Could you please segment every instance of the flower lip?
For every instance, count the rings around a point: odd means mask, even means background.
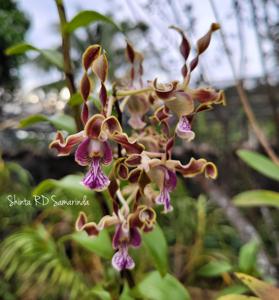
[[[110,182],[109,178],[104,174],[102,170],[100,164],[100,160],[102,160],[98,157],[96,157],[92,159],[92,160],[89,171],[87,173],[84,178],[82,182],[85,186],[96,191],[101,191],[105,190],[108,186]]]
[[[181,138],[186,140],[189,141],[193,140],[195,138],[195,134],[191,129],[191,125],[187,117],[187,116],[183,115],[185,116],[181,116],[175,130],[176,134]]]

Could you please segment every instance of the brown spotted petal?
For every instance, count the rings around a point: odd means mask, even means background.
[[[184,59],[186,61],[190,53],[191,47],[189,42],[183,31],[179,28],[175,26],[170,26],[170,28],[175,30],[180,34],[182,39],[181,41],[180,48],[180,52]]]
[[[110,139],[119,144],[126,150],[128,155],[131,154],[137,154],[141,153],[144,149],[144,147],[142,144],[138,143],[136,139],[130,138],[128,137],[126,133],[119,132],[115,132],[111,137],[110,135]]]
[[[96,44],[94,45],[92,45],[87,48],[82,57],[82,63],[85,70],[87,71],[90,66],[97,58],[100,54],[101,48],[101,46]]]
[[[128,220],[129,223],[130,221],[130,227],[137,227],[141,229],[146,232],[151,231],[153,228],[156,221],[156,212],[150,207],[145,206],[147,205],[141,205],[137,207],[136,211],[129,215]]]
[[[172,111],[176,113],[179,117],[183,115],[187,115],[191,114],[194,110],[194,103],[192,98],[191,95],[185,92],[181,91],[177,91],[176,93],[175,91],[175,97],[176,98],[165,101],[165,105]]]
[[[100,80],[103,84],[106,81],[108,73],[108,63],[107,58],[105,54],[105,53],[101,55],[93,62],[92,69],[94,73]]]
[[[206,104],[204,103],[209,104],[211,103],[216,104],[225,104],[225,98],[223,90],[218,92],[211,88],[200,88],[192,91],[191,90],[191,94],[194,100],[196,100],[201,103]]]
[[[84,212],[80,212],[78,217],[75,223],[75,227],[77,231],[81,231],[83,227],[87,222],[87,217],[85,213]]]
[[[112,216],[108,215],[104,216],[99,222],[98,224],[94,222],[86,222],[82,225],[83,221],[87,221],[86,217],[84,213],[80,213],[80,214],[76,222],[76,230],[79,231],[84,231],[90,236],[96,236],[100,233],[99,232],[108,227],[118,224],[120,222],[117,216],[113,214]]]
[[[102,123],[102,126],[101,131],[102,131],[101,135],[108,136],[112,136],[117,133],[122,133],[122,128],[118,120],[115,116],[112,116],[105,118]],[[101,137],[102,139],[102,136]]]
[[[164,120],[168,119],[170,117],[169,110],[165,105],[163,105],[156,109],[152,118],[153,119],[154,119],[159,123],[163,121]]]
[[[167,99],[173,96],[177,86],[178,82],[179,81],[174,81],[168,84],[158,84],[157,82],[157,78],[153,81],[153,85],[152,83],[155,92],[158,97],[162,99]]]
[[[117,160],[114,165],[114,173],[116,177],[122,180],[126,180],[128,177],[129,172],[128,167],[124,164],[125,158],[121,158]]]
[[[84,101],[87,101],[88,98],[92,88],[92,84],[90,79],[88,75],[86,74],[88,73],[84,73],[84,74],[81,80],[80,86],[80,90],[82,97]]]
[[[131,170],[128,175],[128,181],[131,183],[138,183],[141,175],[143,171],[139,168],[134,168],[136,169]]]
[[[58,156],[65,156],[69,155],[74,146],[80,143],[85,138],[84,136],[84,132],[82,131],[78,133],[71,135],[68,136],[65,140],[61,132],[58,131],[54,140],[54,141],[51,142],[49,146],[50,149],[56,149],[58,152]]]
[[[212,23],[210,28],[208,32],[201,38],[197,41],[197,56],[191,61],[190,66],[190,71],[193,71],[196,67],[198,63],[199,59],[199,56],[208,48],[211,38],[213,32],[219,29],[220,29],[220,25],[217,23]]]
[[[211,178],[214,179],[216,178],[218,174],[216,166],[211,162],[208,162],[204,159],[199,159],[197,160],[193,158],[191,158],[191,159],[187,165],[182,165],[179,161],[175,160],[170,160],[166,162],[166,166],[179,172],[184,176],[182,177],[193,177],[199,174],[200,174],[204,173],[207,178]]]
[[[135,167],[141,164],[141,155],[139,154],[134,154],[130,155],[125,161],[125,164],[130,167]]]
[[[94,139],[98,139],[101,132],[102,125],[105,118],[103,115],[99,114],[95,114],[89,119],[85,126],[85,132],[86,136],[87,136]]]
[[[134,63],[135,55],[135,51],[130,43],[127,40],[127,43],[125,53],[130,63],[132,64]]]

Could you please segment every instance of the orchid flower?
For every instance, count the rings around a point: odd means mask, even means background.
[[[110,182],[109,178],[104,173],[102,169],[102,165],[110,165],[113,159],[113,153],[110,145],[109,140],[113,141],[123,146],[127,153],[139,153],[143,150],[143,146],[134,140],[128,138],[128,137],[123,131],[117,119],[113,116],[105,118],[102,114],[96,114],[87,121],[84,130],[76,134],[68,136],[65,141],[61,132],[58,132],[54,141],[50,144],[50,148],[55,148],[58,152],[58,156],[65,156],[70,154],[74,146],[78,146],[75,152],[75,159],[78,164],[82,166],[89,166],[89,170],[82,181],[85,186],[96,191],[101,191],[107,188]]]
[[[144,205],[142,205],[137,207],[134,212],[130,213],[128,208],[122,212],[119,208],[117,212],[110,216],[104,216],[97,225],[95,222],[87,222],[87,216],[81,211],[76,221],[76,231],[84,231],[91,237],[97,236],[103,229],[111,226],[115,226],[115,230],[112,243],[113,247],[116,251],[112,258],[112,265],[116,270],[121,271],[125,269],[133,269],[135,265],[133,258],[128,254],[129,247],[138,248],[141,244],[141,235],[140,230],[147,232],[153,229],[154,224],[156,220],[156,214],[154,210]]]
[[[193,177],[199,174],[204,174],[206,178],[210,178],[215,179],[217,176],[217,167],[211,162],[209,162],[204,159],[199,159],[191,158],[187,165],[183,165],[177,160],[168,159],[168,156],[161,153],[151,153],[144,151],[140,154],[134,154],[129,156],[125,161],[126,165],[132,169],[129,174],[129,179],[131,183],[139,182],[139,184],[143,172],[147,175],[151,182],[155,182],[159,189],[159,194],[155,200],[156,203],[164,205],[164,212],[167,213],[171,211],[172,207],[170,203],[170,193],[175,189],[177,182],[176,172],[180,173],[185,178]]]

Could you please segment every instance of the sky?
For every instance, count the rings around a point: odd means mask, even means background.
[[[104,14],[113,14],[114,20],[119,21],[128,19],[133,23],[144,20],[150,27],[150,39],[152,44],[157,50],[167,52],[162,57],[164,63],[167,67],[168,73],[155,67],[147,73],[149,77],[158,77],[163,80],[169,80],[180,75],[178,71],[181,65],[181,58],[178,49],[180,39],[176,32],[168,29],[169,25],[177,25],[183,29],[187,28],[187,16],[181,11],[181,0],[153,0],[148,9],[142,7],[149,3],[147,0],[104,0],[100,1],[92,0],[64,0],[68,19],[72,18],[81,9],[96,10]],[[240,56],[239,45],[236,37],[237,27],[233,14],[231,0],[215,0],[222,22],[222,27],[230,44],[235,65],[238,73],[244,73],[246,77],[259,77],[262,71],[254,30],[249,25],[249,7],[245,4],[244,11],[245,25],[243,31],[245,46],[246,63],[240,67]],[[50,48],[58,46],[61,41],[53,25],[58,23],[58,17],[54,0],[17,0],[18,5],[31,18],[31,27],[26,37],[26,41],[41,48]],[[209,48],[200,60],[206,76],[210,82],[226,82],[232,80],[232,74],[227,59],[222,50],[222,45],[219,32],[213,36]],[[27,65],[21,68],[22,82],[23,89],[27,91],[37,86],[60,79],[60,75],[57,71],[49,74],[39,70],[31,65]],[[192,1],[195,15],[197,19],[195,36],[190,35],[190,40],[196,40],[206,32],[212,22],[216,22],[208,0]],[[149,45],[144,38],[132,42],[138,49],[144,53],[148,51]],[[172,7],[167,4],[172,3]]]

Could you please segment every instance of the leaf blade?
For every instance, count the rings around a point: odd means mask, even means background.
[[[237,195],[232,199],[235,205],[243,207],[264,206],[270,206],[279,208],[279,193],[277,192],[266,190],[252,190],[250,191],[246,191]]]
[[[115,23],[112,20],[112,19],[96,11],[92,10],[86,10],[79,12],[75,17],[64,26],[63,30],[69,33],[70,33],[81,27],[84,27],[90,24],[95,22],[100,21],[110,24],[117,28],[120,31],[122,31],[120,27]]]
[[[255,170],[269,178],[279,181],[279,166],[278,166],[265,156],[255,152],[246,150],[237,150],[237,155],[247,164]]]
[[[168,262],[167,243],[165,237],[161,228],[157,225],[156,225],[154,229],[150,232],[147,233],[142,236],[143,242],[145,246],[150,254],[156,267],[162,275],[166,275],[168,268]]]
[[[137,289],[139,293],[151,300],[166,300],[173,299],[186,300],[190,300],[189,294],[185,287],[174,277],[172,275],[168,274],[162,277],[158,271],[154,271],[149,274],[137,285]]]

